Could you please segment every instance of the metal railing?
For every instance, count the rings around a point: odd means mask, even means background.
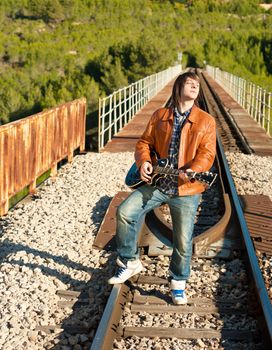
[[[172,79],[181,72],[181,65],[177,65],[169,68],[163,71],[144,78],[126,87],[120,89],[114,92],[110,95],[99,99],[99,110],[98,133],[98,152],[102,149],[108,141],[110,141],[115,134],[124,127],[141,108],[160,90]]]
[[[29,186],[29,193],[35,191],[36,186],[36,182],[39,176],[51,169],[51,174],[55,175],[57,171],[57,163],[68,156],[68,161],[72,160],[74,150],[78,148],[82,151],[85,147],[86,101],[85,97],[77,100],[64,104],[23,119],[0,126],[0,216],[8,212],[10,198],[25,188]]]
[[[227,72],[221,70],[217,67],[207,65],[206,68],[207,73],[225,89],[240,105],[248,111],[249,115],[263,127],[270,136],[272,133],[271,121],[272,107],[272,93],[267,91],[259,86],[247,81],[244,79]]]

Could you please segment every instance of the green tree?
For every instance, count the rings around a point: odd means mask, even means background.
[[[266,67],[266,72],[267,70],[268,74],[272,75],[272,38],[271,40],[263,39],[261,43],[261,49],[264,59],[264,63]]]
[[[233,0],[229,2],[226,2],[225,6],[226,10],[232,13],[236,14],[240,16],[246,16],[252,14],[260,13],[262,11],[259,5],[259,0]]]
[[[112,63],[108,66],[104,66],[102,70],[102,74],[101,81],[104,84],[107,95],[108,94],[115,90],[123,87],[128,85],[128,81],[122,69],[121,62],[119,58],[118,57],[112,61],[112,57],[110,55],[109,58],[110,59]]]
[[[60,1],[58,0],[29,0],[29,3],[28,8],[32,16],[34,16],[38,18],[42,18],[43,20],[47,22],[52,21],[61,21],[65,19],[64,9]]]
[[[81,96],[87,97],[89,111],[96,110],[98,96],[107,94],[118,88],[166,68],[176,61],[178,52],[183,51],[183,66],[202,67],[204,60],[208,63],[257,83],[268,90],[272,90],[272,69],[271,54],[272,13],[268,11],[263,13],[256,0],[236,0],[230,1],[218,0],[168,1],[144,0],[1,0],[0,6],[0,110],[2,122],[21,117]]]

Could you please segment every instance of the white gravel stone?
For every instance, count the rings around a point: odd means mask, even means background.
[[[101,154],[91,153],[75,157],[72,163],[61,167],[57,178],[47,180],[32,199],[21,202],[4,217],[0,219],[1,244],[0,289],[1,297],[0,302],[1,330],[0,349],[30,349],[34,350],[55,348],[64,349],[85,349],[91,342],[105,305],[110,289],[106,281],[114,269],[115,254],[92,249],[92,244],[110,201],[118,191],[129,191],[124,182],[124,178],[133,161],[133,152],[114,154],[105,153]],[[272,162],[270,158],[231,154],[227,155],[239,194],[258,193],[271,195]],[[218,287],[218,276],[235,273],[244,288],[243,279],[243,268],[237,261],[231,267],[219,264],[215,272],[211,274],[210,267],[203,264],[199,271],[193,270],[191,281],[195,281],[188,290],[188,297],[198,296],[200,286],[204,295],[210,297]],[[133,348],[136,344],[138,349],[198,349],[203,347],[215,349],[219,342],[203,340],[199,342],[173,340],[146,340],[133,337],[129,346],[122,344],[120,349]],[[66,289],[77,290],[88,290],[92,302],[81,311],[77,313],[70,308],[59,309],[57,303],[60,299],[55,292]],[[40,325],[60,325],[78,322],[83,326],[92,325],[92,333],[76,337],[56,333],[48,334],[34,329]],[[166,257],[160,256],[155,266],[151,264],[149,274],[157,273],[163,277],[169,262]],[[210,327],[213,323],[221,321],[213,318],[204,320],[193,315],[190,319],[183,319],[184,324],[190,322],[194,325],[203,324]],[[231,285],[224,289],[216,291],[220,296],[237,298],[237,302],[242,302],[237,296],[237,292]],[[144,323],[149,324],[155,322],[159,325],[161,321],[158,317],[154,320],[148,316]],[[271,261],[264,263],[264,269],[271,274]],[[167,325],[172,323],[170,316],[163,321]],[[160,290],[164,288],[153,285],[149,287]],[[249,329],[254,325],[248,324]]]
[[[61,168],[57,178],[47,180],[34,197],[20,203],[5,216],[0,219],[1,241],[0,294],[1,326],[0,348],[7,349],[49,349],[53,339],[60,337],[55,334],[47,334],[38,332],[34,329],[40,325],[57,325],[61,326],[64,320],[73,319],[73,310],[69,308],[60,309],[56,303],[61,299],[55,294],[59,290],[70,289],[74,290],[93,289],[95,297],[95,304],[88,306],[86,314],[81,314],[82,322],[93,314],[93,324],[94,330],[100,319],[110,288],[106,282],[114,267],[114,255],[92,249],[92,244],[110,201],[117,192],[130,190],[124,185],[124,178],[133,161],[133,153],[107,154],[89,153],[85,155],[76,156],[71,164],[67,164]],[[67,348],[82,349],[77,341],[87,344],[89,339],[87,335],[79,337],[70,335],[61,349]],[[97,297],[97,291],[102,292],[101,297]],[[112,263],[108,263],[110,257]]]
[[[238,194],[242,195],[247,194],[261,194],[269,196],[272,201],[272,157],[262,157],[254,155],[248,155],[240,153],[236,153],[226,152],[226,156],[236,187]]]

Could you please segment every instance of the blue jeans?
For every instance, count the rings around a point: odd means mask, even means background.
[[[192,237],[195,217],[201,195],[181,196],[170,196],[149,185],[143,185],[132,193],[117,209],[117,230],[116,235],[117,251],[121,260],[126,261],[139,258],[139,251],[137,242],[139,229],[145,214],[165,202],[169,206],[172,219],[173,229],[173,251],[169,268],[170,274],[175,280],[188,280],[190,273],[190,264],[192,253]]]

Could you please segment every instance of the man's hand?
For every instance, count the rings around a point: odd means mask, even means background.
[[[190,169],[187,169],[183,172],[179,173],[181,174],[179,175],[181,179],[185,182],[191,181],[190,180],[187,174],[191,172],[193,172],[193,170],[189,168]]]
[[[149,162],[144,162],[141,166],[140,171],[141,179],[146,182],[150,182],[151,178],[150,174],[151,175],[153,171],[153,169],[152,164]]]

